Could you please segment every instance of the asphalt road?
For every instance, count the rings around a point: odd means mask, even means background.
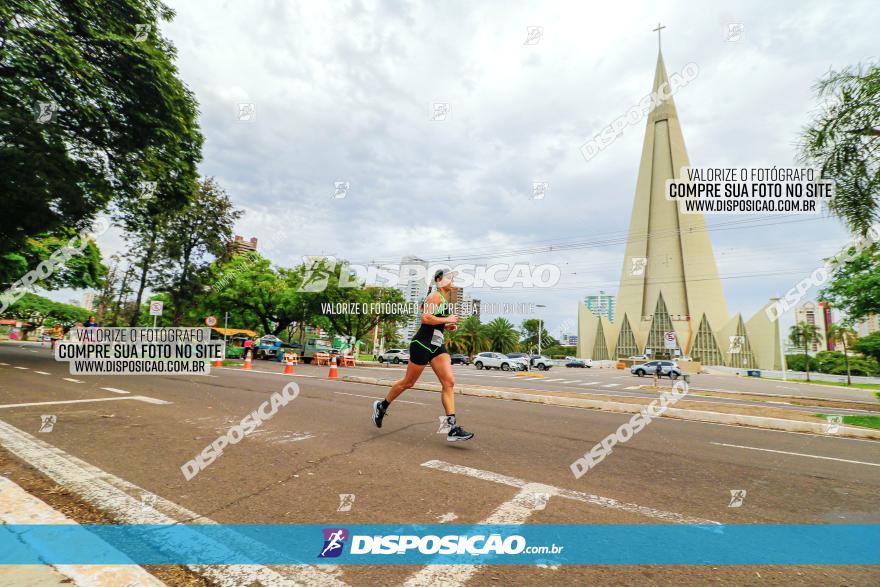
[[[579,480],[568,466],[628,418],[620,414],[466,396],[456,397],[458,420],[477,436],[470,442],[450,444],[437,432],[441,411],[438,393],[409,390],[393,405],[380,431],[369,422],[371,401],[384,395],[383,387],[327,380],[323,369],[300,367],[296,376],[257,372],[276,365],[255,363],[256,372],[220,368],[208,376],[72,376],[43,349],[0,345],[0,419],[91,465],[220,523],[480,523],[515,496],[517,489],[497,481],[501,475],[618,501],[552,498],[544,508],[532,512],[527,523],[655,523],[659,521],[696,519],[730,523],[880,523],[880,454],[876,442],[663,419],[656,420]],[[630,584],[877,584],[878,570],[871,567],[833,567],[583,566],[554,568],[498,566],[475,568],[471,574],[434,577],[416,567],[341,566],[325,571],[349,585],[396,585],[415,578],[423,584],[607,585]],[[179,467],[292,379],[301,387],[300,396],[191,480],[186,481]],[[58,416],[52,432],[39,432],[42,414]],[[748,491],[741,507],[729,507],[733,489]],[[354,494],[352,510],[339,512],[340,494]],[[592,372],[575,375],[591,381],[622,376]],[[456,369],[460,380],[483,377]]]

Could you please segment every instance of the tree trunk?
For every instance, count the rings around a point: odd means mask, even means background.
[[[810,382],[809,359],[809,357],[807,348],[807,344],[805,341],[804,352],[805,363],[806,381]]]
[[[146,284],[154,254],[155,254],[156,232],[153,231],[150,238],[149,244],[144,253],[141,265],[141,273],[138,291],[135,300],[135,307],[129,322],[129,327],[136,327],[139,317],[140,307],[144,292],[146,288]]]

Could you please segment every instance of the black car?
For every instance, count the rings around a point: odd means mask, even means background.
[[[470,365],[470,357],[466,355],[460,354],[451,354],[451,364],[457,364]]]

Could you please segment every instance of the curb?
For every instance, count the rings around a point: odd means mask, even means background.
[[[695,421],[744,426],[792,432],[800,432],[839,437],[842,436],[856,438],[880,440],[880,430],[842,425],[837,434],[829,434],[825,432],[826,424],[815,422],[807,422],[777,418],[694,410],[669,407],[662,416]],[[638,413],[645,407],[639,404],[557,396],[527,394],[519,392],[488,389],[473,386],[455,385],[455,392],[462,395],[519,401],[565,407],[585,408],[620,413]],[[390,386],[392,382],[371,377],[352,376],[347,375],[339,378],[344,381],[368,384]],[[428,383],[417,383],[412,389],[438,392],[442,390],[440,384]]]
[[[856,400],[840,399],[819,398],[807,396],[781,395],[756,392],[742,392],[707,389],[701,389],[694,387],[690,387],[688,392],[721,393],[747,395],[771,398],[794,399],[802,400],[823,401],[845,403],[876,407],[880,406],[880,402],[869,402]],[[640,385],[639,388],[647,391],[659,391],[657,392],[667,391],[668,388],[655,388],[649,385]],[[824,406],[813,406],[819,408]],[[734,400],[739,398],[730,398]]]

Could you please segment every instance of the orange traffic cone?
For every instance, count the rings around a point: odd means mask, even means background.
[[[222,367],[222,363],[221,359],[217,358],[219,359],[215,359],[213,363],[213,367]]]
[[[336,356],[333,356],[328,377],[330,379],[338,379],[337,366],[337,361]]]
[[[284,370],[284,374],[294,374],[294,370],[293,363],[290,359],[286,363]]]
[[[245,370],[251,370],[252,368],[252,363],[251,358],[249,354],[247,354],[242,368]]]

